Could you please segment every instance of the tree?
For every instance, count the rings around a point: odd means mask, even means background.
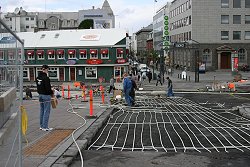
[[[78,29],[90,29],[94,28],[94,23],[93,19],[85,19],[87,20],[83,20],[78,27]]]

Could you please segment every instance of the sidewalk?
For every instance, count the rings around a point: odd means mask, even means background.
[[[50,117],[49,125],[57,130],[72,130],[76,129],[85,123],[84,118],[89,115],[89,103],[83,103],[79,100],[74,100],[74,104],[76,104],[80,107],[74,111],[77,113],[71,113],[67,111],[69,104],[68,100],[64,99],[59,101],[59,105],[56,109],[52,109]],[[196,91],[199,89],[204,89],[206,85],[210,85],[215,82],[220,83],[225,83],[233,80],[233,77],[230,72],[207,72],[204,74],[200,74],[200,81],[196,83],[194,80],[194,72],[187,72],[187,76],[190,77],[190,81],[183,80],[177,77],[182,72],[179,70],[175,70],[173,74],[169,76],[173,83],[173,88],[174,92],[189,91]],[[27,111],[28,115],[28,122],[27,139],[29,143],[27,144],[23,138],[23,149],[30,148],[33,144],[36,145],[36,143],[45,137],[51,137],[44,140],[44,144],[51,143],[58,140],[57,136],[52,137],[53,133],[51,132],[46,132],[39,130],[39,103],[37,99],[38,94],[35,91],[33,94],[35,100],[24,100],[24,105]],[[44,148],[47,149],[51,149],[48,154],[44,155],[35,155],[32,153],[28,155],[23,152],[23,166],[28,167],[47,166],[63,154],[73,142],[73,140],[70,136],[65,138],[53,148]],[[8,137],[5,143],[0,146],[0,154],[1,158],[0,162],[0,166],[5,166],[8,159],[9,154],[13,147],[13,153],[7,166],[13,167],[15,163],[18,164],[17,158],[18,148],[18,140],[14,143],[17,134],[18,122],[16,118],[14,127],[11,131],[6,134]],[[166,91],[166,80],[161,87],[161,85],[155,86],[157,80],[153,80],[149,85],[148,80],[146,80],[143,87],[145,91]],[[94,115],[100,116],[106,113],[107,106],[100,105],[101,101],[101,97],[94,97]],[[75,136],[75,138],[85,132],[88,127],[92,128],[91,125],[96,119],[87,119],[86,125],[81,128],[79,132]],[[81,96],[81,92],[78,88],[78,91],[72,91],[71,94],[72,98],[76,95]],[[250,79],[250,73],[242,73],[243,78]],[[63,82],[65,83],[58,83],[65,86],[69,85],[73,88],[73,83]],[[77,150],[72,148],[71,151],[77,154]],[[108,97],[105,97],[105,101],[108,102]],[[104,83],[105,87],[109,85],[108,83]],[[41,145],[40,150],[44,147]],[[67,96],[66,91],[64,96]],[[169,75],[165,75],[165,79],[166,77]],[[88,85],[91,83],[85,83]],[[54,84],[59,84],[57,83],[51,83]],[[17,107],[19,105],[17,102]],[[79,117],[82,116],[83,118]]]

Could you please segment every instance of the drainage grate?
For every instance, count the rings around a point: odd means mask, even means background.
[[[24,150],[24,154],[25,156],[36,155],[46,155],[52,150],[61,142],[73,132],[75,130],[69,129],[55,129],[40,139],[30,146],[26,147]]]

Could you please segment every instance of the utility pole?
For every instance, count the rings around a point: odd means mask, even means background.
[[[199,82],[199,50],[195,50],[195,82]]]

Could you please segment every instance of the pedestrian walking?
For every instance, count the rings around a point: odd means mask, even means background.
[[[168,82],[167,91],[167,97],[174,96],[174,94],[172,88],[173,88],[172,84],[172,80],[168,77],[166,78]]]
[[[109,93],[113,90],[115,89],[114,84],[114,75],[112,75],[110,79],[110,82]]]
[[[152,72],[150,71],[148,72],[148,76],[149,84],[151,82],[152,78]]]
[[[43,65],[42,68],[42,72],[39,73],[37,78],[36,79],[37,91],[39,95],[40,109],[40,130],[47,131],[49,131],[53,129],[48,127],[49,119],[51,108],[51,96],[53,96],[53,92],[51,88],[50,80],[48,76],[48,69],[49,69],[48,65]]]
[[[127,103],[128,106],[132,106],[132,101],[133,101],[130,95],[130,94],[132,87],[132,82],[131,80],[125,72],[123,76],[124,77],[123,82],[123,90],[125,95],[125,99]]]
[[[157,76],[157,79],[156,86],[158,86],[158,83],[159,81],[162,86],[161,78],[161,75],[160,72]]]

